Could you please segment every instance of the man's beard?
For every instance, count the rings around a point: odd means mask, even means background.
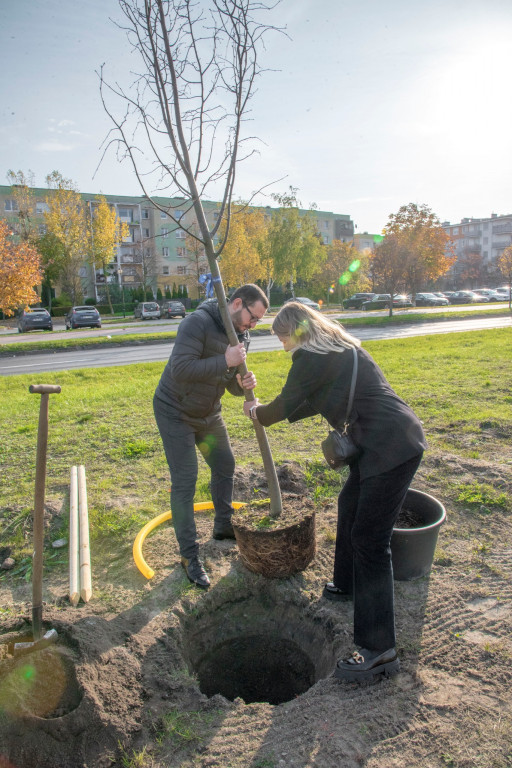
[[[242,314],[243,308],[231,314],[231,319],[236,332],[239,333],[243,333],[246,329],[244,326],[242,319]]]

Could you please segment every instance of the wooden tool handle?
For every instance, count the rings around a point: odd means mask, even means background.
[[[29,393],[44,394],[57,394],[61,392],[61,385],[52,385],[41,384],[37,385],[29,385]]]

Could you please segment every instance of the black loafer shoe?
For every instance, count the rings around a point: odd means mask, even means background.
[[[323,591],[322,596],[329,600],[342,602],[347,601],[352,599],[352,594],[345,591],[335,586],[333,582],[329,582],[325,584]]]
[[[372,680],[379,676],[390,677],[398,673],[400,668],[399,660],[395,648],[392,648],[382,652],[360,649],[360,651],[354,651],[349,658],[339,660],[333,674],[335,678],[351,681],[367,681]]]
[[[190,582],[202,589],[208,589],[210,585],[210,581],[199,558],[196,556],[189,559],[182,557],[181,560],[181,564]]]
[[[214,525],[213,533],[213,537],[215,540],[236,539],[234,529],[230,523],[224,523],[226,524],[216,526]]]

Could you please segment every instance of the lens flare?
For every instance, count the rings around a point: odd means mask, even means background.
[[[212,451],[215,447],[217,443],[217,440],[214,435],[207,435],[202,442],[200,442],[198,446],[201,453],[205,458],[210,455]]]
[[[344,272],[339,279],[340,286],[341,285],[347,285],[352,277],[351,273],[347,272]]]
[[[66,689],[68,676],[63,658],[53,650],[45,650],[32,652],[33,660],[29,663],[20,661],[4,675],[0,677],[0,712],[14,714],[28,711],[37,716],[46,716],[54,710],[61,700]]]
[[[360,260],[355,259],[350,265],[348,269],[349,269],[349,272],[353,273],[357,271],[359,269],[360,265]]]

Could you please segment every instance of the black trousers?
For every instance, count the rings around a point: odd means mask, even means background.
[[[361,480],[357,463],[351,467],[349,476],[339,495],[338,504],[338,521],[333,580],[336,587],[354,594],[354,641],[356,646],[376,651],[383,651],[395,646],[394,591],[390,543],[393,527],[400,511],[407,491],[422,458],[421,454],[387,472]]]
[[[189,419],[155,396],[153,402],[156,421],[162,439],[171,477],[171,502],[172,520],[178,542],[181,555],[187,558],[197,555],[199,549],[193,508],[198,470],[197,446],[211,471],[211,496],[215,511],[215,523],[222,525],[230,521],[233,512],[232,501],[235,462],[226,428],[220,412],[201,419]]]

